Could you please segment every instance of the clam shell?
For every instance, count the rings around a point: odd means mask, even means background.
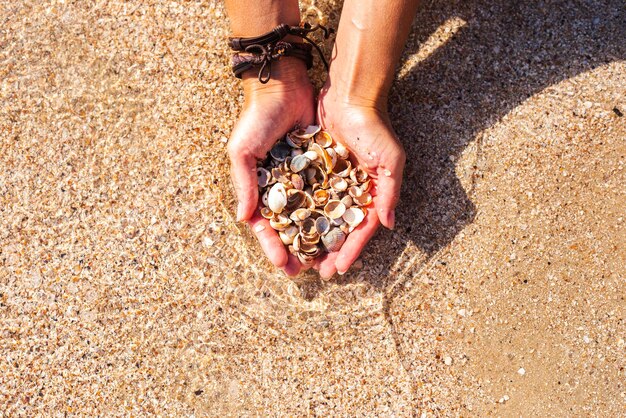
[[[297,173],[307,168],[311,162],[311,160],[305,156],[303,155],[297,155],[292,159],[290,164],[289,167],[290,168],[292,172]]]
[[[279,232],[279,236],[284,245],[288,245],[292,244],[296,235],[298,235],[298,228],[295,226],[291,225],[284,230]]]
[[[365,206],[369,205],[372,201],[372,197],[370,193],[363,193],[361,196],[353,197],[353,201],[359,206]]]
[[[312,150],[310,150],[303,153],[304,156],[312,161],[318,160],[319,159],[319,155],[314,151]]]
[[[359,183],[364,183],[369,177],[366,171],[359,167],[353,167],[350,173],[350,177],[354,182]]]
[[[342,144],[341,143],[337,143],[334,148],[338,156],[343,159],[347,159],[349,156],[349,152],[347,148]]]
[[[262,217],[266,219],[272,219],[275,215],[273,211],[267,207],[263,207],[260,211]]]
[[[358,186],[354,185],[348,188],[348,195],[352,197],[352,198],[356,198],[364,194],[363,190]]]
[[[269,191],[267,199],[267,205],[274,213],[279,214],[281,213],[287,204],[287,197],[285,188],[282,183],[275,183]]]
[[[256,171],[258,183],[259,188],[260,187],[266,187],[270,182],[272,178],[272,176],[270,172],[266,169],[262,167],[258,167]]]
[[[351,164],[349,160],[339,159],[334,166],[332,170],[335,174],[341,177],[348,177],[351,169]]]
[[[330,221],[325,216],[321,216],[316,219],[315,224],[316,231],[321,237],[321,235],[325,235],[330,229],[331,225],[330,226]]]
[[[287,183],[289,180],[288,175],[287,177],[286,171],[279,167],[275,168],[273,168],[271,172],[273,179],[281,183]]]
[[[304,208],[299,208],[292,212],[289,217],[295,222],[302,221],[310,217],[312,212],[308,209]]]
[[[315,143],[316,143],[325,148],[331,146],[333,141],[332,137],[329,133],[325,131],[322,131],[316,135],[315,139]]]
[[[301,253],[297,253],[297,256],[302,265],[306,267],[309,267],[313,265],[316,255],[310,255]]]
[[[303,140],[297,137],[287,134],[285,137],[285,142],[290,146],[293,148],[300,148],[302,144]]]
[[[321,129],[321,127],[317,125],[311,125],[309,126],[303,130],[301,129],[291,132],[291,135],[302,139],[309,139],[316,135]]]
[[[351,196],[349,195],[345,195],[339,200],[347,207],[345,208],[350,208],[353,204],[353,200]]]
[[[284,161],[290,154],[292,149],[289,145],[284,142],[278,142],[278,143],[274,145],[270,152],[271,157],[279,161]]]
[[[287,192],[287,201],[285,209],[290,212],[300,208],[307,199],[307,195],[301,190],[295,189],[289,189]]]
[[[348,226],[355,228],[364,220],[365,216],[364,211],[358,207],[352,207],[347,209],[342,217]]]
[[[348,188],[348,184],[346,180],[343,177],[333,176],[329,179],[329,184],[331,188],[332,188],[336,191],[340,192],[344,191]]]
[[[319,243],[320,239],[320,235],[316,233],[315,234],[307,235],[301,235],[301,246],[302,244],[313,245]]]
[[[302,235],[312,235],[317,234],[316,228],[316,224],[314,220],[310,218],[305,218],[300,225],[300,231]]]
[[[329,200],[327,204],[325,205],[324,210],[325,215],[331,220],[341,218],[345,212],[346,208],[344,204],[339,200]]]
[[[347,235],[339,228],[332,228],[328,233],[321,238],[322,242],[324,246],[328,252],[334,252],[339,250],[345,241]]]
[[[310,255],[314,255],[312,256],[319,254],[319,249],[317,245],[317,243],[309,243],[303,242],[301,237],[300,249],[299,251],[305,254]]]
[[[324,189],[317,189],[313,194],[313,199],[316,205],[317,206],[321,206],[326,204],[329,199],[329,194],[328,190]]]
[[[290,180],[291,183],[295,189],[303,190],[305,184],[304,180],[300,174],[292,174]]]
[[[262,204],[267,207],[269,203],[268,201],[269,189],[262,194],[261,199]]]
[[[286,229],[292,221],[285,215],[281,214],[277,214],[274,218],[270,219],[270,226],[274,229],[278,231],[282,231]]]
[[[304,150],[300,148],[295,148],[291,150],[290,157],[294,158],[295,157],[304,154]]]
[[[338,160],[337,155],[334,149],[332,148],[328,148],[326,149],[325,150],[327,157],[328,155],[328,159],[325,163],[325,165],[327,172],[327,173],[331,173],[336,165]]]

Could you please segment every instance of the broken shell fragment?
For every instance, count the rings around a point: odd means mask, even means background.
[[[353,202],[357,204],[359,206],[365,206],[369,205],[372,201],[372,196],[368,193],[363,193],[363,194],[359,196],[353,197]]]
[[[330,221],[324,216],[319,216],[315,221],[315,228],[317,233],[321,236],[326,234],[330,229],[331,225],[330,226]]]
[[[286,216],[282,214],[277,214],[274,218],[270,219],[270,226],[274,229],[278,231],[281,231],[287,228],[291,222],[291,220]]]
[[[262,207],[260,211],[262,217],[266,219],[272,219],[275,215],[273,211],[270,208],[266,207]]]

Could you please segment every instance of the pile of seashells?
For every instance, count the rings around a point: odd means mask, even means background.
[[[367,211],[366,207],[372,202],[368,174],[360,168],[352,166],[347,148],[333,139],[328,132],[321,130],[319,126],[312,125],[304,129],[298,129],[289,133],[272,148],[268,156],[257,169],[258,182],[262,204],[261,215],[268,220],[272,228],[278,231],[280,238],[292,254],[296,255],[304,265],[311,265],[316,257],[325,252],[339,251],[348,236],[365,218]]]

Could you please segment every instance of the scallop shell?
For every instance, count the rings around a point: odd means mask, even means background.
[[[275,183],[269,191],[267,199],[267,205],[273,212],[277,214],[281,213],[287,204],[287,197],[285,188],[282,183]]]
[[[332,228],[328,233],[321,238],[322,242],[324,246],[328,252],[334,252],[339,250],[345,241],[347,235],[339,228]]]
[[[356,228],[364,220],[365,216],[365,212],[358,207],[351,207],[346,210],[342,217],[346,223],[351,227]]]
[[[339,200],[329,200],[327,204],[326,204],[324,208],[324,212],[327,217],[332,220],[337,219],[342,217],[345,212],[346,208],[344,204]]]

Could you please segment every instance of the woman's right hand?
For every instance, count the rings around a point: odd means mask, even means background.
[[[243,110],[232,132],[228,145],[228,152],[231,164],[231,176],[238,200],[237,221],[247,221],[270,261],[277,267],[282,269],[289,275],[297,275],[302,267],[297,257],[289,254],[276,232],[270,226],[268,220],[261,217],[258,208],[259,203],[257,175],[256,176],[257,161],[263,159],[276,142],[296,126],[307,126],[313,124],[315,118],[314,91],[307,74],[305,64],[295,58],[285,57],[272,64],[271,80],[265,85],[258,80],[256,71],[251,70],[243,74],[243,82],[245,101]]]

